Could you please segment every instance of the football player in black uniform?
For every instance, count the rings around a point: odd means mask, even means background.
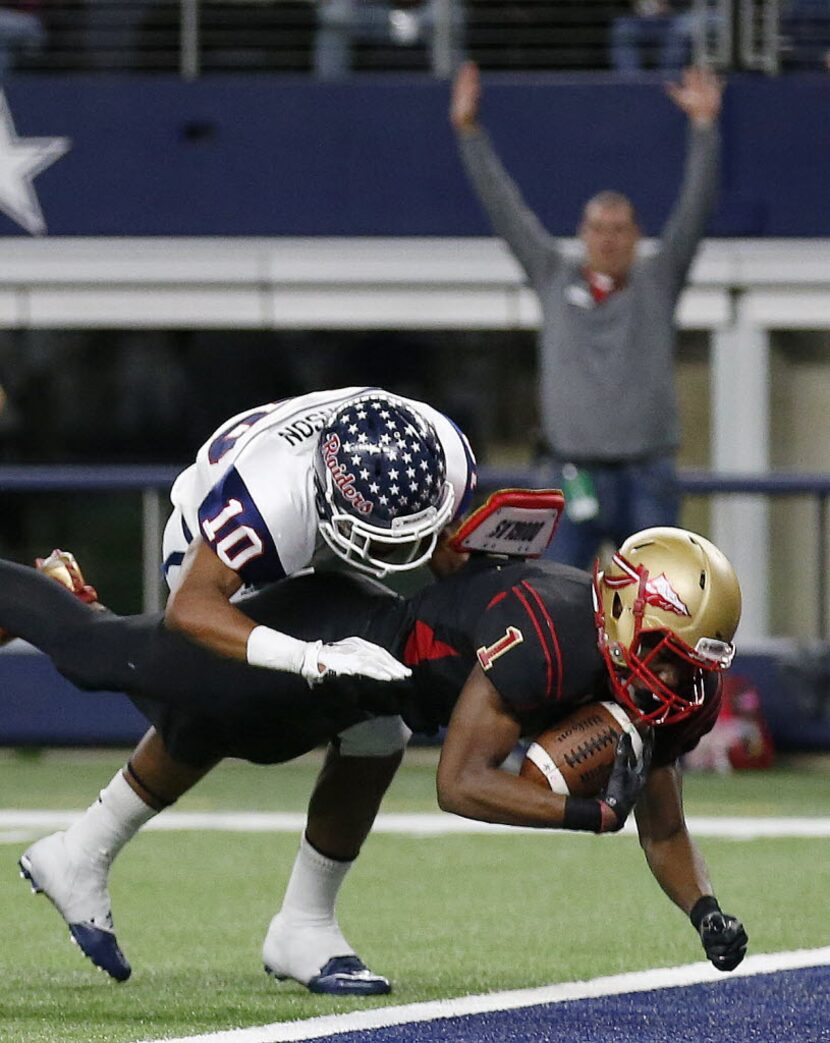
[[[413,730],[430,732],[447,725],[438,774],[439,802],[444,809],[484,821],[601,832],[620,828],[633,806],[649,867],[670,898],[691,917],[711,961],[722,970],[732,970],[744,956],[747,938],[739,921],[720,910],[704,863],[685,827],[677,759],[714,725],[720,702],[718,673],[730,664],[740,609],[738,582],[725,556],[703,538],[679,529],[654,529],[632,536],[596,576],[548,561],[522,561],[478,552],[458,571],[406,601],[362,576],[320,575],[287,579],[242,602],[249,617],[303,639],[312,634],[332,642],[356,633],[384,647],[413,670],[410,679],[392,683],[332,676],[311,691],[300,678],[221,659],[163,627],[159,616],[120,617],[85,604],[32,569],[0,562],[0,625],[47,652],[63,674],[81,688],[127,691],[155,726],[166,756],[143,758],[140,747],[127,767],[162,807],[171,803],[225,755],[266,763],[282,762],[335,738],[345,727],[374,715],[401,714]],[[607,788],[599,798],[564,797],[506,772],[501,766],[521,735],[534,735],[581,704],[610,697],[655,731],[653,761],[636,761],[622,741]],[[350,811],[312,798],[306,842],[324,853]],[[24,854],[20,866],[36,887],[51,891]],[[293,977],[306,982],[321,969],[298,967]],[[74,934],[89,927],[61,910]],[[262,954],[269,965],[268,937]]]

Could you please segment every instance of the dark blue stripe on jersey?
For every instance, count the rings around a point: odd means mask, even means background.
[[[184,557],[184,552],[172,552],[165,560],[162,566],[162,570],[165,576],[166,576],[170,568],[175,566],[179,566],[182,564]]]
[[[233,421],[228,423],[223,430],[216,435],[209,445],[207,453],[209,462],[215,465],[235,446],[237,441],[253,427],[260,419],[271,414],[284,400],[280,400],[251,410],[240,416],[235,417]]]
[[[337,1034],[337,1043],[531,1043],[684,1043],[814,1043],[830,1038],[830,968],[820,967],[741,978],[724,978],[712,983],[566,1002]]]
[[[183,534],[188,545],[192,542],[193,536],[183,516],[181,518],[181,525]]]
[[[276,547],[265,522],[239,473],[232,466],[210,491],[199,508],[199,519],[201,534],[206,543],[216,552],[217,544],[241,527],[252,530],[261,541],[262,553],[245,561],[237,568],[232,562],[237,555],[244,557],[245,548],[251,544],[243,538],[231,548],[231,565],[246,585],[258,585],[281,579],[286,575]],[[242,511],[227,521],[212,539],[205,529],[205,521],[217,518],[232,499],[241,503]]]

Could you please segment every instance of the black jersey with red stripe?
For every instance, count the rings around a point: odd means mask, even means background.
[[[414,670],[410,690],[416,698],[402,711],[410,726],[425,732],[448,722],[455,701],[472,668],[478,663],[529,734],[534,734],[564,717],[582,703],[611,698],[606,669],[597,645],[590,574],[567,566],[544,560],[501,565],[488,558],[473,559],[465,568],[421,592],[409,601],[410,618],[401,658]],[[689,750],[713,727],[720,707],[720,686],[716,676],[707,674],[705,706],[680,723],[655,730],[654,765],[667,764]]]
[[[581,571],[551,562],[527,562],[499,565],[491,559],[473,559],[464,569],[426,589],[410,601],[411,624],[403,651],[403,661],[413,669],[413,680],[421,710],[426,710],[434,725],[447,723],[458,693],[478,661],[504,700],[530,728],[541,716],[553,720],[585,701],[607,697],[605,668],[596,643],[589,575]]]

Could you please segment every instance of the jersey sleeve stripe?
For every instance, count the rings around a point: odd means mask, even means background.
[[[550,637],[556,661],[557,673],[557,688],[556,699],[561,698],[564,682],[564,674],[562,654],[555,626],[545,603],[536,589],[527,580],[523,580],[522,585],[531,595],[537,605]]]
[[[178,551],[174,551],[165,559],[162,565],[162,571],[165,577],[166,577],[170,569],[182,565],[184,558],[184,552]]]
[[[546,642],[542,628],[526,597],[518,585],[511,589],[524,608],[534,628],[545,659],[547,683],[546,688],[546,698],[550,699],[553,689],[553,664],[550,652]]]

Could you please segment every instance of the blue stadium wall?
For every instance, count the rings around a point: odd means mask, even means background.
[[[5,92],[20,136],[67,136],[73,141],[70,153],[38,176],[36,184],[50,234],[102,236],[279,236],[461,236],[489,234],[489,228],[464,179],[447,119],[448,86],[428,79],[374,78],[327,86],[300,77],[232,76],[185,83],[172,78],[42,77],[20,75],[8,82]],[[673,199],[683,157],[685,122],[656,81],[638,84],[528,76],[521,78],[486,77],[485,118],[504,160],[553,234],[573,234],[584,198],[600,188],[614,187],[633,196],[648,234],[657,232]],[[826,170],[830,169],[830,76],[804,74],[780,78],[736,77],[728,85],[723,123],[725,146],[720,206],[708,232],[723,236],[830,236]],[[0,217],[0,235],[23,234],[6,217]]]

